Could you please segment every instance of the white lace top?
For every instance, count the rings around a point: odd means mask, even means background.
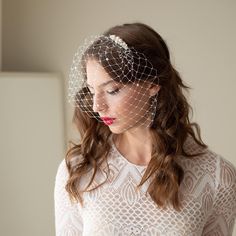
[[[180,163],[186,173],[180,187],[180,193],[183,209],[179,212],[170,207],[164,210],[159,208],[151,198],[149,194],[145,194],[148,185],[147,181],[138,192],[136,187],[145,171],[146,167],[136,165],[131,163],[119,153],[113,143],[109,156],[108,163],[111,170],[109,180],[106,184],[91,192],[83,194],[84,200],[84,205],[82,208],[80,204],[71,204],[67,193],[65,189],[66,182],[68,178],[68,173],[64,160],[60,165],[56,177],[55,190],[54,194],[55,200],[55,210],[56,236],[129,236],[202,236],[228,236],[232,235],[236,213],[236,170],[232,164],[208,149],[206,155],[191,159],[181,159]],[[198,148],[191,139],[186,144],[187,149],[196,152]],[[104,170],[97,173],[95,185],[105,179]]]

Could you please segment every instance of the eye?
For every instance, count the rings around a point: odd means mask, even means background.
[[[120,90],[118,87],[117,89],[115,89],[111,91],[107,91],[108,94],[113,95],[117,94]]]

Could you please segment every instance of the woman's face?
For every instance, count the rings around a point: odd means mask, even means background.
[[[144,126],[148,127],[150,123],[150,98],[151,94],[150,83],[128,84],[124,84],[116,82],[110,77],[104,69],[97,61],[90,59],[87,63],[86,67],[87,75],[87,85],[92,95],[93,107],[93,111],[98,113],[105,124],[109,126],[111,132],[116,133],[121,133],[134,127]]]

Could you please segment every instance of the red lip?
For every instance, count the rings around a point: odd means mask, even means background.
[[[106,125],[110,125],[113,124],[113,123],[116,118],[106,117],[101,117],[101,118]]]

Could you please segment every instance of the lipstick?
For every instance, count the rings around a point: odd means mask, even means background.
[[[115,118],[105,117],[101,117],[102,121],[107,125],[112,125],[114,122]]]

